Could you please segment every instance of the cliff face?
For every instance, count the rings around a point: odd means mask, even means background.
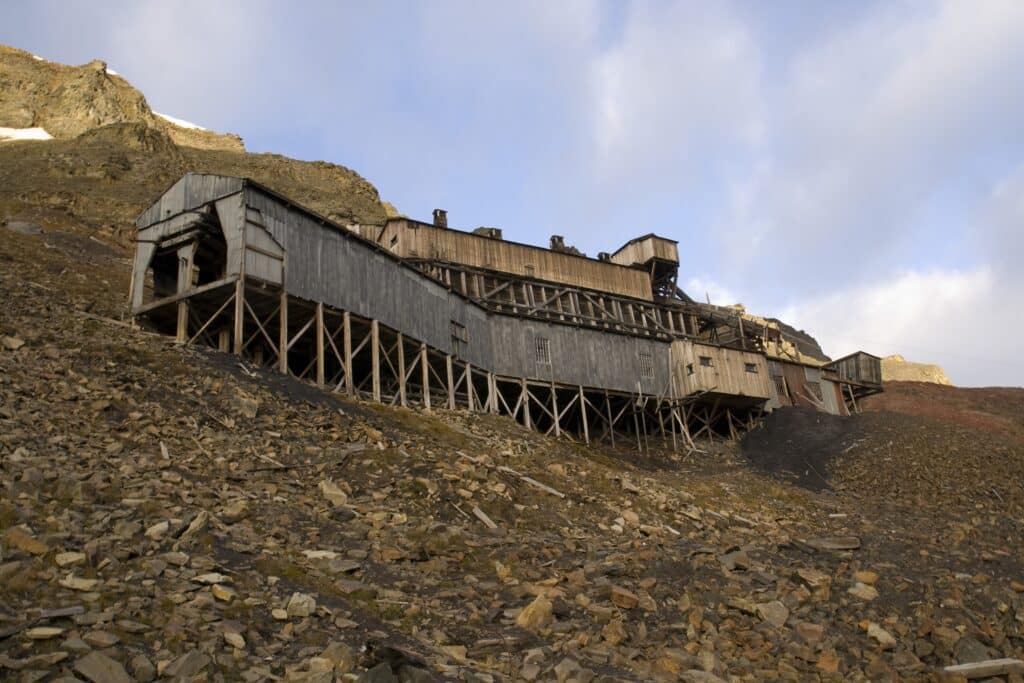
[[[948,386],[952,386],[952,383],[942,368],[934,364],[926,364],[907,361],[902,355],[896,354],[883,358],[881,364],[883,382],[901,381],[916,382],[924,382]]]
[[[244,146],[239,136],[218,134],[204,129],[177,125],[153,112],[142,94],[121,76],[110,72],[104,62],[96,60],[81,66],[68,66],[41,59],[27,52],[0,45],[0,91],[5,92],[0,104],[0,127],[19,129],[41,127],[56,139],[70,139],[94,129],[113,124],[141,124],[167,133],[176,144],[203,149],[243,152]]]
[[[246,153],[240,137],[220,134],[184,123],[180,125],[151,110],[143,94],[123,78],[108,71],[105,64],[98,60],[82,66],[68,66],[46,61],[20,50],[0,45],[0,129],[13,129],[15,135],[26,129],[44,129],[53,139],[0,142],[0,220],[20,218],[60,224],[73,223],[111,237],[128,247],[132,221],[158,194],[187,171],[205,172],[250,177],[341,223],[383,224],[386,212],[375,187],[350,169],[330,163],[297,161],[280,155]]]

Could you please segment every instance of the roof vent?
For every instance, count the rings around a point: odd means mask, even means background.
[[[433,210],[433,225],[440,228],[448,228],[447,215],[447,211],[442,209],[437,208]]]

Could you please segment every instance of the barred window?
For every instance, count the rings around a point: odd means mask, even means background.
[[[759,372],[755,363],[745,363],[745,370],[747,373],[756,374]]]
[[[535,337],[535,352],[536,362],[539,364],[551,364],[550,341],[548,338],[540,337]]]
[[[700,356],[699,359],[700,365],[704,367],[713,367],[712,358],[708,356]]]
[[[653,358],[651,354],[645,353],[640,353],[639,355],[641,376],[645,378],[654,378],[654,373]]]

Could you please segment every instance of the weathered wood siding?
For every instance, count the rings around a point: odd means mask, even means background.
[[[158,200],[144,211],[136,220],[136,226],[140,228],[151,225],[167,218],[204,205],[212,201],[240,191],[244,182],[241,178],[192,173],[188,173],[171,186]]]
[[[834,370],[840,379],[862,384],[878,385],[882,384],[881,367],[881,360],[876,356],[863,352],[857,352],[834,361],[829,367]]]
[[[675,377],[677,394],[688,395],[702,390],[722,394],[767,399],[772,396],[769,373],[765,357],[760,354],[702,344],[684,340],[672,342],[672,371]],[[753,365],[754,373],[747,370],[747,364]],[[710,360],[702,362],[702,357]]]
[[[494,373],[635,393],[638,388],[645,394],[669,394],[668,343],[623,335],[609,334],[587,329],[491,314],[491,323]],[[546,339],[550,363],[539,362],[537,339]]]
[[[648,301],[652,299],[650,277],[646,272],[588,258],[442,228],[406,219],[395,219],[388,222],[379,239],[381,246],[404,258],[415,258],[445,261],[463,265],[619,294]]]
[[[679,261],[677,244],[673,241],[652,235],[630,241],[611,256],[611,262],[625,266],[631,266],[646,263],[655,258],[665,261],[677,263]]]

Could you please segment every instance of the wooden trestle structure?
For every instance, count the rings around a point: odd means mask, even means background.
[[[754,426],[763,414],[759,407],[740,408],[717,401],[705,402],[703,395],[678,397],[669,392],[651,395],[496,374],[412,338],[373,319],[288,295],[282,289],[238,276],[191,288],[145,304],[134,311],[159,330],[172,331],[178,343],[203,345],[241,357],[251,365],[284,373],[334,392],[391,406],[469,410],[509,417],[530,430],[588,444],[597,442],[649,452],[652,440],[660,440],[662,448],[687,451],[698,450],[697,440],[735,439]]]
[[[794,390],[814,396],[814,405],[841,414],[846,407],[842,394],[874,390],[876,357],[855,353],[833,369],[765,359],[764,335],[745,327],[737,312],[694,303],[675,289],[676,243],[651,234],[631,241],[616,253],[595,260],[563,248],[550,250],[401,219],[369,231],[367,226],[341,227],[249,179],[187,173],[140,216],[129,302],[133,316],[184,344],[207,345],[334,391],[394,406],[457,409],[508,416],[530,429],[591,444],[596,441],[648,450],[653,439],[677,449],[694,450],[698,439],[735,439],[759,420],[765,409],[794,403]]]

